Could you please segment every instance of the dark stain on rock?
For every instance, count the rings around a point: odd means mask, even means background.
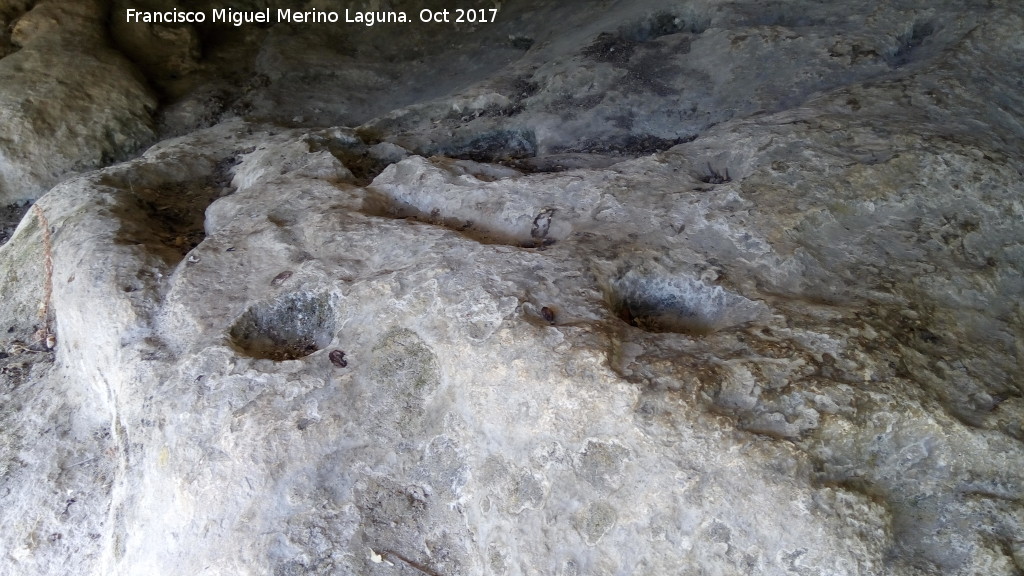
[[[348,366],[348,362],[345,358],[345,351],[335,349],[329,353],[329,358],[332,364],[339,368],[344,368]]]

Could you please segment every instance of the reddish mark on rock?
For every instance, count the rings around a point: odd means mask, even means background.
[[[541,308],[540,313],[544,320],[550,323],[554,323],[556,315],[554,310],[551,308],[546,306]]]
[[[341,368],[347,367],[348,364],[345,358],[345,352],[340,350],[334,350],[329,353],[329,358],[332,363],[333,364],[338,367]]]

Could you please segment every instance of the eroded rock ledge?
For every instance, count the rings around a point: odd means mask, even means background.
[[[1021,8],[1011,3],[713,4],[630,3],[595,14],[570,3],[513,7],[494,29],[446,30],[447,46],[428,45],[418,27],[375,55],[395,31],[362,30],[347,44],[316,48],[337,32],[270,27],[217,38],[208,28],[164,34],[198,48],[177,59],[155,53],[132,58],[164,102],[154,111],[159,142],[136,156],[67,178],[39,199],[0,253],[0,327],[9,332],[0,366],[0,503],[5,574],[154,574],[1005,574],[1024,572],[1024,314],[1024,183]],[[214,75],[226,54],[255,45],[261,49],[238,77]],[[425,87],[429,69],[472,60],[475,65]],[[0,4],[10,21],[48,7]],[[386,93],[400,61],[412,64],[403,86]],[[52,265],[47,318],[39,317],[49,260]],[[55,349],[31,340],[41,328],[56,335]],[[80,49],[104,55],[129,34],[122,29],[106,47]],[[0,100],[22,93],[3,85]]]

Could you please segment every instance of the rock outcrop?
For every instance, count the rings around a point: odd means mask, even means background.
[[[0,369],[1,574],[232,574],[648,574],[1016,575],[1024,571],[1024,187],[1023,12],[1016,3],[864,2],[840,6],[815,3],[631,3],[598,13],[576,4],[538,2],[509,10],[491,27],[364,26],[345,47],[327,41],[352,28],[252,27],[220,37],[210,25],[179,31],[167,53],[133,58],[166,101],[156,116],[164,139],[133,157],[65,179],[37,201],[0,253],[0,327],[9,334]],[[427,70],[471,59],[484,50],[477,66],[431,84]],[[217,73],[223,57],[242,47],[259,47],[233,76]],[[311,104],[346,81],[352,91]],[[400,62],[414,62],[405,85],[398,84]],[[365,56],[359,42],[386,48]]]
[[[35,3],[13,2],[0,11],[0,25],[10,28],[10,37],[0,39],[0,146],[0,204],[37,198],[66,176],[105,165],[120,159],[153,139],[150,114],[156,107],[156,102],[142,79],[125,57],[108,47],[105,28],[106,10],[97,0],[51,0]]]

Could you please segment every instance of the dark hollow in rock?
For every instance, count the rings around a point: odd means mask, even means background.
[[[250,357],[278,361],[299,359],[309,355],[330,343],[335,329],[334,308],[328,293],[313,294],[304,292],[283,294],[272,301],[259,303],[251,307],[237,319],[229,331],[229,337],[233,345],[241,352]]]
[[[552,222],[557,213],[556,209],[546,208],[534,215],[530,229],[517,232],[510,231],[504,223],[495,221],[494,216],[486,213],[477,214],[475,220],[444,213],[438,207],[428,211],[370,189],[365,197],[361,212],[370,216],[418,222],[424,224],[443,227],[475,242],[488,245],[505,245],[530,249],[545,249],[566,238],[572,230],[563,226],[552,226]]]
[[[234,190],[230,185],[232,158],[216,166],[214,173],[204,178],[184,181],[155,182],[153,178],[140,174],[134,181],[131,175],[107,177],[102,183],[118,190],[118,200],[112,211],[122,222],[115,240],[122,244],[143,246],[149,252],[160,258],[168,267],[173,267],[205,239],[205,211],[217,199],[231,194]]]
[[[353,175],[357,185],[365,186],[371,183],[390,163],[374,157],[370,152],[370,145],[357,137],[334,137],[322,132],[308,136],[306,140],[310,152],[317,152],[326,150],[342,163]],[[366,138],[372,143],[376,143],[374,139]]]
[[[520,50],[528,51],[534,44],[534,39],[529,37],[514,35],[509,37],[509,43],[511,47]]]
[[[537,151],[536,138],[532,131],[510,129],[508,130],[498,130],[482,134],[477,134],[456,138],[432,152],[455,158],[467,159],[479,162],[498,162],[506,160],[536,156]]]
[[[898,47],[892,54],[887,57],[887,61],[891,67],[896,68],[906,65],[911,61],[913,54],[924,42],[928,37],[933,35],[935,31],[934,26],[929,22],[916,22],[909,32],[898,39],[899,43]]]
[[[678,333],[694,335],[706,335],[761,319],[767,314],[767,307],[717,286],[709,285],[697,280],[686,278],[626,273],[610,286],[608,297],[613,310],[618,317],[632,326],[654,333]]]
[[[697,135],[688,135],[675,138],[662,138],[650,135],[631,134],[626,136],[611,138],[603,140],[583,140],[576,145],[555,151],[564,154],[596,154],[617,155],[621,157],[634,157],[653,154],[667,150],[679,144],[690,142],[696,139]]]
[[[584,153],[566,153],[564,154],[551,154],[506,162],[504,164],[523,172],[534,173],[549,173],[580,169],[587,169],[600,170],[622,161],[620,156]]]
[[[25,202],[24,203],[18,202],[0,208],[0,246],[6,243],[11,237],[20,222],[31,207],[31,203]]]

